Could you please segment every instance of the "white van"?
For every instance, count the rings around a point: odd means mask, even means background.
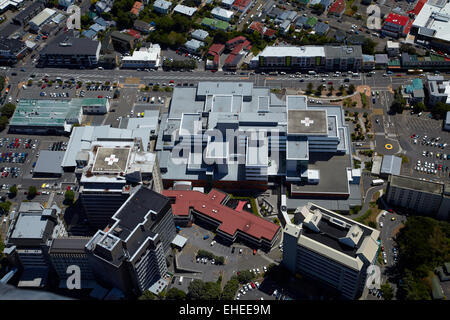
[[[183,277],[182,275],[179,279],[179,284],[181,285],[183,281]]]

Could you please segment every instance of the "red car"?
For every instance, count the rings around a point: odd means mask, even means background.
[[[174,83],[174,80],[170,80],[169,83]]]
[[[67,191],[71,190],[71,187],[69,185],[67,188]]]
[[[332,85],[333,83],[334,82],[330,81],[329,80],[328,85]]]
[[[381,246],[381,251],[384,251],[384,246]]]
[[[391,213],[393,213],[393,210],[391,209],[386,210]]]
[[[256,249],[253,249],[253,255],[256,255]]]
[[[252,282],[251,281],[251,285],[254,290],[256,287],[254,283]]]
[[[416,134],[412,134],[414,135],[411,135],[410,139],[411,137],[411,139],[415,138]]]
[[[45,84],[43,84],[41,88],[42,89],[46,88],[47,85]]]
[[[99,95],[98,98],[103,98],[103,96],[101,95]]]
[[[185,57],[188,57],[188,53],[185,53]]]

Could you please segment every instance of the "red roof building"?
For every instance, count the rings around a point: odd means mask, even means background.
[[[233,2],[232,8],[239,11],[243,13],[247,12],[251,5],[253,1],[254,0],[237,0]]]
[[[232,50],[226,59],[224,63],[224,69],[232,70],[236,70],[241,63],[241,62],[246,55],[246,51],[250,51],[251,47],[251,42],[244,37],[243,36],[239,36],[227,42],[227,48]]]
[[[409,30],[411,26],[407,27],[410,23],[410,21],[409,17],[393,13],[390,13],[385,20],[385,21],[381,30],[382,34],[393,37],[397,37],[405,36]]]
[[[277,31],[266,27],[265,26],[263,23],[257,21],[253,21],[249,26],[248,28],[253,31],[255,31],[262,35],[267,37],[270,38],[274,37]]]
[[[133,6],[131,10],[130,11],[131,13],[135,15],[139,15],[140,12],[144,7],[142,2],[136,1]]]
[[[215,55],[221,55],[223,52],[225,48],[225,45],[221,44],[219,44],[215,43],[214,45],[213,43],[209,49],[208,54]]]
[[[427,0],[419,0],[415,7],[414,8],[414,9],[409,11],[408,14],[414,14],[416,16],[419,14],[425,3],[427,3]]]
[[[345,9],[345,0],[336,0],[330,7],[328,11],[328,13],[338,16],[340,16],[344,13]]]
[[[242,43],[247,40],[244,36],[238,36],[226,42],[226,47],[228,48],[232,48],[236,45],[240,43]]]
[[[207,63],[207,67],[210,69],[217,69],[219,66],[220,56],[223,52],[225,49],[225,45],[221,44],[212,44],[208,51],[208,55],[214,56],[213,57],[213,63],[209,65]]]
[[[133,29],[129,29],[127,30],[127,34],[128,34],[132,36],[137,39],[140,39],[141,38],[141,34],[137,31]]]
[[[191,215],[194,214],[195,218],[205,222],[215,227],[216,234],[228,241],[233,242],[238,238],[248,241],[258,247],[269,250],[276,240],[280,232],[281,228],[275,224],[244,210],[240,212],[225,205],[228,198],[227,194],[216,189],[212,189],[208,194],[189,190],[164,190],[161,194],[176,201],[172,205],[172,212],[176,221],[179,219],[192,219]]]

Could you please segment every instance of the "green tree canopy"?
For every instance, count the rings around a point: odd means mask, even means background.
[[[185,292],[179,289],[175,288],[171,288],[167,293],[166,295],[166,299],[169,300],[185,300],[187,295],[186,294]]]
[[[74,201],[75,195],[74,191],[72,190],[67,190],[65,193],[64,202],[69,205],[72,205]]]
[[[6,103],[0,110],[1,116],[4,116],[8,118],[8,119],[12,117],[16,108],[16,105],[12,103]]]
[[[35,186],[30,186],[28,189],[28,197],[30,198],[34,198],[37,194],[37,190]]]
[[[220,284],[213,282],[204,282],[195,278],[189,285],[188,290],[188,295],[189,299],[194,300],[219,300],[221,295],[221,291]]]

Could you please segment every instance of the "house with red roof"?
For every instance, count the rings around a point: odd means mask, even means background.
[[[345,0],[336,0],[330,7],[328,11],[329,14],[334,15],[340,17],[345,11],[346,6],[345,5]]]
[[[277,31],[266,27],[262,22],[254,21],[249,25],[248,29],[254,32],[256,31],[264,37],[271,38],[275,37]]]
[[[212,227],[216,235],[228,243],[233,244],[236,240],[247,243],[254,248],[260,248],[267,251],[271,249],[281,232],[281,227],[275,224],[244,210],[238,211],[226,205],[229,198],[228,194],[213,188],[208,194],[197,191],[187,190],[163,190],[162,194],[172,200],[171,208],[176,225],[187,225],[194,219]]]
[[[242,36],[237,37],[232,39],[226,42],[226,46],[231,52],[226,59],[223,66],[223,69],[231,70],[234,71],[242,64],[243,60],[251,48],[251,43],[246,38]]]
[[[131,10],[129,11],[133,14],[137,16],[144,8],[144,6],[142,2],[136,1],[133,6]]]
[[[233,9],[237,10],[243,14],[247,12],[251,6],[253,2],[253,0],[235,0],[232,6]]]
[[[214,43],[216,44],[212,44],[208,51],[208,56],[210,56],[213,58],[212,60],[208,59],[206,63],[206,68],[208,69],[212,69],[217,70],[219,66],[220,59],[220,55],[222,54],[225,49],[225,45]]]
[[[126,33],[130,35],[139,40],[140,38],[141,40],[141,34],[137,31],[133,29],[128,29]]]
[[[409,17],[397,14],[391,12],[386,18],[381,31],[383,35],[397,38],[406,36],[411,28],[412,23],[409,18]]]

